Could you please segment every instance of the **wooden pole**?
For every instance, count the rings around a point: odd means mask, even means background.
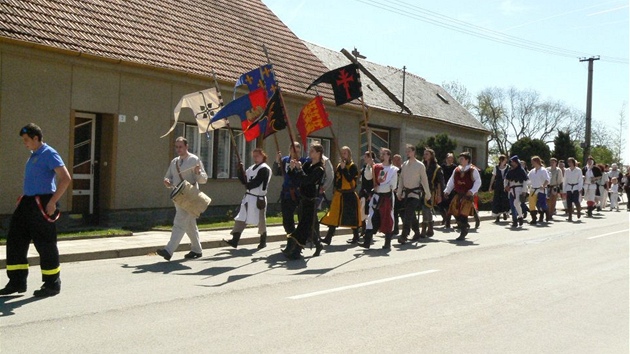
[[[337,151],[339,155],[339,159],[340,161],[343,159],[342,154],[341,148],[333,128],[331,124],[329,127],[332,135],[333,136],[333,140],[337,149]]]
[[[280,94],[280,98],[283,109],[283,114],[284,114],[287,121],[287,128],[289,136],[291,143],[291,149],[293,150],[294,154],[297,154],[297,152],[294,145],[295,140],[292,129],[292,124],[290,120],[289,116],[286,111],[286,106],[284,102],[283,96]],[[267,60],[267,63],[273,65],[269,57],[269,55],[266,47],[263,43],[263,50]],[[274,72],[274,75],[278,88],[280,87],[280,84],[277,77]]]

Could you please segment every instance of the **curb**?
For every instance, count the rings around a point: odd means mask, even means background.
[[[155,245],[124,249],[81,252],[83,253],[60,254],[60,263],[67,263],[85,261],[131,257],[142,256],[154,254],[157,249],[164,245]],[[221,240],[201,241],[202,249],[211,249],[225,247],[230,247]],[[239,246],[258,244],[259,240],[258,236],[243,237],[239,242]],[[268,235],[267,242],[276,242],[286,240],[286,234]],[[351,229],[345,228],[337,229],[335,236],[347,235],[352,234]],[[175,252],[187,251],[190,247],[190,243],[181,243]],[[39,265],[39,256],[33,256],[28,258],[29,265]],[[0,259],[0,269],[6,269],[6,259]],[[493,220],[492,216],[481,216],[480,221]],[[120,236],[123,237],[130,237],[128,236]]]

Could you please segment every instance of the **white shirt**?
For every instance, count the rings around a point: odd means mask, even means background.
[[[387,193],[395,190],[397,185],[397,176],[398,168],[392,165],[387,166],[383,165],[383,170],[380,172],[381,176],[375,176],[380,181],[378,186],[375,185],[375,193]]]
[[[182,177],[194,186],[198,187],[197,183],[204,184],[207,182],[208,177],[204,169],[202,161],[195,155],[189,152],[187,157],[183,159],[177,157],[172,160],[166,173],[165,178],[169,180],[173,186],[177,186],[181,181],[177,168],[178,164]],[[200,174],[196,175],[194,172],[194,168],[196,165],[200,165]]]
[[[563,191],[567,192],[574,191],[578,191],[582,189],[583,185],[583,180],[582,171],[577,168],[573,169],[569,168],[564,170],[564,178]]]
[[[475,167],[472,173],[473,182],[473,186],[470,190],[471,194],[476,194],[481,186],[481,180],[479,172]],[[447,183],[446,189],[443,191],[446,193],[450,193],[454,188],[454,178],[457,168],[451,176]],[[465,172],[472,167],[469,163],[468,165],[464,166],[458,166],[461,168],[460,172]]]
[[[538,168],[534,168],[530,170],[528,175],[531,187],[535,189],[542,188],[545,184],[545,182],[550,183],[550,178],[549,174],[547,170],[541,167]]]

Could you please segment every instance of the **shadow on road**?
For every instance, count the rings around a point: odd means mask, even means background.
[[[123,264],[121,267],[125,269],[134,269],[133,274],[154,273],[171,274],[169,273],[186,270],[190,270],[191,268],[183,264],[184,260],[180,260],[176,261],[161,262],[141,265],[132,266],[128,264]]]
[[[30,303],[41,300],[46,298],[29,297],[25,297],[22,295],[14,295],[12,296],[8,296],[0,297],[0,317],[4,317],[8,316],[15,315],[14,310],[23,306]],[[20,299],[15,301],[10,300]]]
[[[451,240],[448,240],[448,243],[453,244],[459,247],[466,246],[479,246],[479,244],[475,244],[474,241],[469,240],[467,239],[463,241],[458,241],[455,239]]]

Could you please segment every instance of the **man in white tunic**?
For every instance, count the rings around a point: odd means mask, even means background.
[[[164,183],[167,188],[172,188],[178,185],[184,179],[194,186],[198,188],[198,184],[206,184],[208,177],[204,169],[202,161],[195,155],[188,152],[188,141],[183,137],[178,137],[175,142],[175,148],[178,156],[172,160],[164,178]],[[191,251],[183,257],[190,259],[194,259],[202,256],[202,250],[195,216],[186,211],[177,205],[175,205],[176,211],[170,240],[164,248],[158,249],[156,253],[169,261],[179,245],[185,233],[187,234],[191,242]]]
[[[266,164],[267,156],[262,149],[257,148],[252,151],[252,157],[255,163],[245,171],[245,175],[239,173],[239,179],[246,188],[246,192],[241,203],[239,212],[235,219],[235,224],[231,233],[233,238],[228,241],[223,240],[232,247],[237,248],[242,233],[247,225],[258,226],[258,230],[260,237],[258,249],[265,248],[267,236],[266,229],[266,220],[267,200],[266,196],[271,176],[271,168]]]
[[[569,168],[565,169],[564,173],[563,190],[566,194],[567,206],[568,221],[573,222],[572,214],[574,206],[575,208],[578,220],[581,216],[580,192],[583,187],[583,178],[582,171],[577,166],[576,160],[574,158],[570,157],[567,161]]]

